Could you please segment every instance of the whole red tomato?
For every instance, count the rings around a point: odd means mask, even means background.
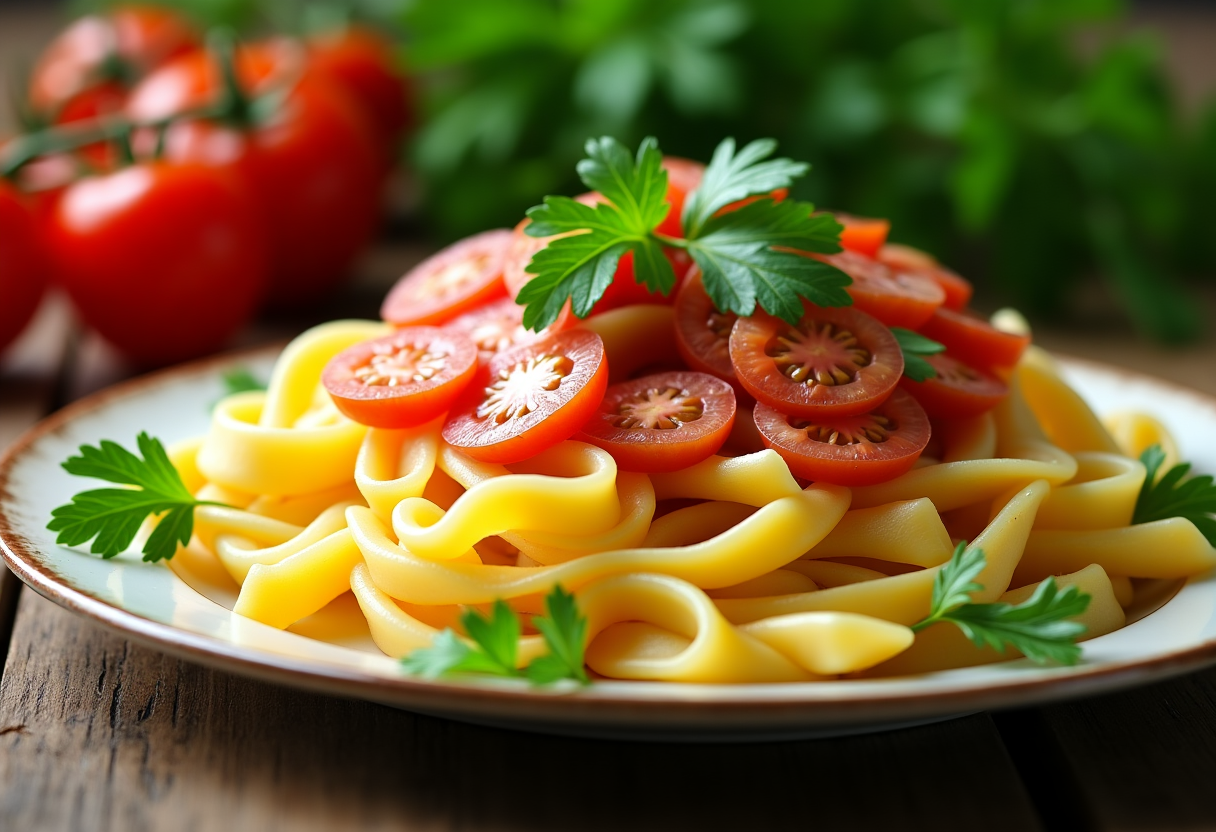
[[[233,173],[199,164],[156,161],[131,165],[111,173],[86,177],[68,187],[53,207],[46,232],[56,276],[68,292],[86,322],[138,364],[161,365],[204,354],[219,347],[252,316],[262,296],[267,278],[266,244],[258,212],[245,184]]]
[[[350,26],[311,37],[307,43],[310,69],[328,77],[361,107],[373,126],[383,148],[386,163],[390,168],[398,154],[399,144],[411,122],[409,90],[405,79],[396,68],[392,43],[380,33],[365,27]]]
[[[25,327],[35,312],[46,286],[46,276],[43,256],[35,223],[19,192],[0,179],[0,351],[8,346]]]
[[[236,168],[251,185],[270,237],[271,265],[270,299],[282,305],[313,301],[339,282],[377,227],[380,206],[378,152],[368,126],[358,108],[327,81],[316,74],[305,74],[302,49],[291,41],[271,41],[239,50],[236,65],[242,87],[255,95],[276,91],[285,93],[268,112],[244,113],[242,124],[233,126],[214,121],[188,120],[175,123],[166,133],[165,158]],[[127,112],[136,120],[156,119],[215,102],[223,89],[220,69],[214,56],[200,52],[181,57],[146,78],[131,94]]]
[[[103,14],[88,15],[77,20],[60,33],[43,52],[31,75],[29,91],[30,103],[36,112],[55,118],[77,97],[85,94],[94,87],[109,84],[125,87],[138,77],[175,56],[198,47],[198,34],[184,17],[168,9],[133,5],[117,7]]]

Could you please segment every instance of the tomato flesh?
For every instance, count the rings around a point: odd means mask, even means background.
[[[729,353],[740,384],[758,400],[788,413],[810,417],[840,417],[868,412],[891,393],[903,372],[904,361],[900,347],[889,330],[874,318],[854,308],[821,308],[804,301],[805,313],[796,326],[762,313],[736,321],[729,340]]]
[[[919,274],[932,280],[940,286],[946,295],[942,305],[947,309],[962,310],[967,306],[973,294],[973,287],[969,281],[941,264],[929,254],[907,246],[889,243],[882,246],[875,256],[883,263],[898,272]]]
[[[838,268],[850,276],[854,282],[846,288],[857,308],[873,316],[888,326],[917,329],[928,320],[945,299],[945,293],[936,283],[924,276],[912,273],[896,272],[874,259],[849,250],[837,254],[813,256]]]
[[[883,246],[889,233],[890,225],[889,220],[860,217],[838,212],[834,217],[842,226],[840,241],[842,248],[870,257],[875,257]]]
[[[783,457],[793,474],[804,479],[846,486],[864,486],[886,481],[910,470],[929,442],[931,430],[927,415],[913,397],[901,390],[897,390],[875,409],[867,413],[821,420],[788,415],[761,402],[754,408],[754,418],[763,442]]]
[[[705,290],[699,270],[694,270],[683,283],[676,297],[675,308],[676,345],[682,357],[692,369],[716,376],[741,389],[730,355],[730,335],[738,316],[730,312],[719,312]]]
[[[937,372],[937,376],[920,383],[904,377],[900,383],[901,388],[913,395],[931,418],[946,419],[967,418],[977,416],[994,408],[1009,394],[1009,388],[1005,382],[986,372],[976,369],[946,353],[923,357]]]
[[[997,329],[973,314],[940,308],[920,329],[921,334],[944,345],[947,352],[975,368],[982,370],[1006,370],[1016,365],[1031,339],[1029,335],[1006,332]]]
[[[446,442],[479,460],[506,464],[520,462],[574,435],[589,420],[602,400],[607,385],[608,369],[602,339],[588,330],[571,329],[496,355],[474,380],[453,409],[441,431]]]
[[[518,346],[531,343],[567,328],[573,323],[574,319],[567,306],[553,324],[538,333],[525,328],[522,323],[524,307],[509,298],[502,298],[463,313],[445,324],[445,328],[460,332],[470,338],[478,349],[479,361],[486,363],[497,354]]]
[[[472,379],[477,366],[477,350],[468,338],[460,334],[433,327],[418,326],[400,330],[389,336],[360,343],[341,352],[328,363],[322,374],[322,382],[337,408],[352,420],[372,427],[394,429],[423,424],[446,412]]]
[[[729,436],[735,419],[736,405],[733,389],[725,381],[705,373],[678,371],[652,375],[609,386],[599,408],[575,438],[608,450],[622,470],[651,473],[676,471],[702,461],[718,451]]]
[[[411,269],[391,289],[382,305],[381,318],[398,326],[445,323],[462,313],[507,295],[502,279],[504,257],[512,238],[512,232],[506,228],[481,233],[464,239],[442,250]]]

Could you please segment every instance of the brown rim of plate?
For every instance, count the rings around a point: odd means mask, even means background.
[[[446,715],[527,720],[553,725],[589,722],[623,727],[660,724],[671,730],[747,730],[858,724],[951,714],[1076,697],[1111,688],[1160,680],[1216,662],[1216,640],[1142,660],[1067,668],[1054,678],[1011,679],[998,683],[961,682],[945,692],[889,693],[887,680],[876,680],[873,692],[851,691],[847,698],[830,696],[832,682],[780,685],[693,685],[678,683],[630,683],[633,689],[624,694],[616,682],[612,693],[598,693],[596,684],[573,691],[542,689],[477,680],[431,681],[405,675],[394,679],[350,669],[317,666],[310,662],[179,629],[127,612],[65,583],[36,556],[33,545],[16,534],[3,506],[13,498],[7,488],[14,464],[42,437],[58,432],[64,425],[111,402],[137,394],[172,377],[209,374],[219,367],[266,356],[273,348],[259,348],[221,355],[144,375],[90,395],[59,410],[30,428],[0,458],[0,553],[12,571],[38,593],[60,605],[139,642],[189,660],[262,679]],[[1216,416],[1216,399],[1177,384],[1086,360],[1061,357],[1061,364],[1167,388]],[[688,692],[684,697],[671,695],[674,688]],[[776,693],[789,686],[789,697]],[[748,692],[763,687],[764,696]]]

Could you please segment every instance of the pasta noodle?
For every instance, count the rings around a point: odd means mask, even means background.
[[[965,530],[987,557],[975,602],[1023,602],[1048,575],[1093,597],[1081,620],[1092,638],[1122,627],[1139,578],[1182,578],[1216,566],[1216,552],[1190,522],[1176,518],[1138,525],[1130,522],[1146,469],[1134,456],[1155,442],[1177,456],[1167,431],[1152,417],[1128,413],[1104,424],[1060,376],[1049,356],[1031,347],[1011,377],[1011,395],[989,415],[939,424],[938,456],[883,484],[852,488],[800,483],[774,450],[715,456],[676,472],[650,475],[618,471],[612,455],[592,445],[568,440],[517,465],[479,463],[443,441],[440,420],[401,430],[366,428],[338,413],[318,383],[323,366],[340,350],[387,331],[384,324],[342,320],[308,330],[283,351],[267,391],[235,394],[217,404],[208,434],[172,447],[170,455],[190,491],[234,507],[199,507],[193,541],[169,564],[187,583],[205,580],[232,587],[234,612],[265,624],[325,637],[331,619],[317,613],[358,614],[380,651],[397,658],[426,646],[446,627],[458,628],[461,611],[503,599],[518,611],[539,612],[543,595],[558,585],[573,593],[588,622],[586,664],[601,676],[626,679],[722,683],[813,681],[860,673],[871,676],[921,672],[1009,658],[989,648],[977,648],[955,627],[909,628],[929,612],[934,580]],[[670,309],[640,306],[602,315],[591,324],[604,339],[613,373],[626,377],[660,352],[673,354]],[[547,651],[540,636],[526,631],[517,644],[520,668]],[[639,351],[638,331],[652,333],[657,345]]]

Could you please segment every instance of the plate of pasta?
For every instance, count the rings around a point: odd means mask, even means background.
[[[602,138],[578,170],[595,193],[575,199],[549,197],[515,229],[483,233],[450,247],[403,276],[376,320],[333,321],[305,331],[284,348],[203,361],[134,380],[71,405],[28,432],[0,462],[0,545],[13,572],[55,602],[161,649],[225,669],[468,721],[582,735],[703,740],[816,736],[867,730],[1104,691],[1216,662],[1216,485],[1202,471],[1216,470],[1216,402],[1188,390],[1100,365],[1055,358],[1032,344],[1019,315],[986,321],[967,310],[971,285],[923,253],[886,243],[884,223],[823,215],[781,193],[798,164],[765,158],[772,146],[722,144],[708,168],[660,157],[651,139],[633,156]],[[80,490],[82,478],[116,486]]]

